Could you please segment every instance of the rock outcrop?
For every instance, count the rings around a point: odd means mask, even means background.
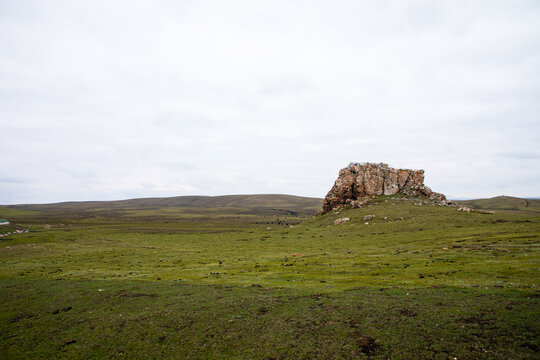
[[[351,163],[347,166],[339,171],[339,175],[332,188],[325,197],[323,205],[322,213],[326,213],[343,206],[350,205],[353,207],[357,207],[364,203],[366,198],[379,195],[390,195],[401,194],[416,197],[429,197],[431,200],[439,202],[446,202],[446,197],[442,194],[434,192],[428,187],[424,185],[424,170],[397,169],[389,167],[388,164],[380,163]]]

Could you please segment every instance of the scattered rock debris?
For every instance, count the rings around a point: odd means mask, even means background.
[[[348,222],[350,219],[347,217],[343,218],[339,218],[334,221],[334,225],[338,225],[342,223]]]

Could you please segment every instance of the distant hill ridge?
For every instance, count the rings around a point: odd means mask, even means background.
[[[204,209],[214,208],[231,209],[235,213],[238,209],[255,210],[262,210],[266,213],[272,212],[283,213],[293,212],[303,216],[312,215],[320,209],[324,199],[280,194],[254,194],[248,195],[198,196],[183,196],[156,198],[143,198],[109,201],[78,201],[43,204],[30,204],[6,205],[5,208],[43,212],[85,212],[97,210],[111,210],[115,211],[134,210],[150,210],[176,207],[181,208]],[[524,213],[540,215],[540,199],[530,198],[526,199],[507,196],[498,196],[494,198],[466,200],[455,200],[460,204],[477,210],[490,210],[513,213]]]
[[[24,210],[45,211],[86,211],[94,209],[108,209],[112,210],[135,209],[155,209],[167,207],[223,208],[231,208],[254,209],[262,208],[269,209],[282,209],[305,214],[308,213],[314,213],[319,209],[322,204],[323,199],[280,194],[256,194],[252,195],[234,195],[212,196],[183,196],[156,198],[140,198],[123,200],[107,201],[95,201],[65,202],[46,204],[31,204],[9,205],[6,207]]]
[[[483,210],[490,210],[514,213],[521,213],[540,214],[540,199],[530,198],[521,198],[506,196],[498,196],[492,198],[457,201],[459,203],[474,209]]]

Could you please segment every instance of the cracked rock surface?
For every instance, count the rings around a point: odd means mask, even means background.
[[[332,188],[325,197],[323,205],[322,213],[326,213],[345,205],[370,197],[380,195],[388,195],[403,194],[409,196],[426,196],[435,201],[443,202],[446,201],[445,195],[434,192],[428,187],[424,185],[424,170],[398,169],[394,169],[383,163],[352,163],[340,170],[339,175]]]

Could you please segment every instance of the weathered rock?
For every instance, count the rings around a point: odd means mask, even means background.
[[[399,175],[397,171],[390,171],[386,177],[385,175],[384,182],[384,195],[394,195],[399,192]]]
[[[351,207],[354,208],[359,208],[368,204],[369,202],[369,200],[367,199],[365,200],[360,201],[358,200],[352,200],[350,203]]]
[[[346,204],[346,199],[354,199],[353,195],[353,191],[355,178],[354,174],[350,172],[348,168],[345,168],[340,170],[338,178],[335,182],[333,187],[331,191],[326,195],[325,202],[326,206],[323,207],[323,213],[329,212],[339,205]]]
[[[338,225],[342,223],[347,222],[351,219],[348,218],[346,217],[344,218],[339,218],[334,221],[334,225]]]
[[[442,203],[443,201],[444,205],[451,206],[455,206],[457,205],[454,201],[450,200],[443,200]]]
[[[430,196],[430,199],[436,201],[441,202],[446,201],[446,199],[445,195],[438,193],[433,192]]]
[[[367,198],[379,195],[388,195],[403,194],[409,196],[417,196],[428,197],[434,201],[441,202],[446,201],[446,197],[442,194],[434,192],[428,187],[424,185],[424,170],[394,169],[383,163],[350,163],[348,167],[344,168],[339,171],[339,175],[332,188],[328,193],[324,200],[322,212],[323,214],[346,205],[350,205],[354,208],[363,206],[367,204]]]
[[[429,187],[425,186],[424,186],[419,189],[421,193],[422,194],[426,196],[430,196],[434,193],[433,192]]]

